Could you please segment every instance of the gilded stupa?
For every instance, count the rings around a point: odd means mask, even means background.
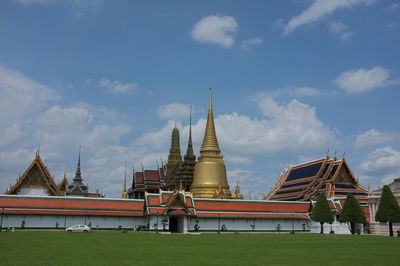
[[[231,198],[231,194],[229,190],[229,186],[227,180],[226,169],[223,158],[218,143],[215,129],[212,106],[212,92],[210,88],[208,112],[206,127],[203,142],[200,151],[200,156],[195,166],[193,182],[191,188],[192,195],[196,198]]]

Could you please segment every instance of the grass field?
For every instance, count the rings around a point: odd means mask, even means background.
[[[400,265],[400,238],[395,237],[391,238],[387,237],[358,235],[351,236],[337,235],[302,234],[238,234],[164,235],[152,233],[139,233],[129,232],[125,234],[118,232],[97,231],[87,234],[77,233],[69,234],[59,231],[30,231],[26,232],[0,232],[0,265]]]

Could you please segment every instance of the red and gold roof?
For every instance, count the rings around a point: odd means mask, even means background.
[[[297,165],[291,167],[280,176],[273,190],[267,195],[266,199],[271,200],[308,201],[316,197],[319,193],[324,192],[327,197],[333,197],[338,198],[345,197],[351,193],[359,200],[361,204],[367,203],[368,190],[360,185],[357,178],[353,174],[344,158],[337,160],[336,157],[332,159],[327,156],[324,158]]]

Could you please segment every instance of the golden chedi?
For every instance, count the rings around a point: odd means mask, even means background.
[[[191,188],[192,195],[196,198],[231,198],[229,187],[227,180],[226,169],[217,140],[212,109],[212,94],[210,90],[208,113],[207,121],[204,138],[200,152],[200,156],[195,166],[193,182]]]

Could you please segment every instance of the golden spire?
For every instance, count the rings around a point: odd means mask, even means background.
[[[220,150],[217,139],[216,134],[213,115],[212,104],[212,90],[210,87],[208,114],[206,126],[205,133],[201,149],[200,148],[200,153],[209,152],[220,154]]]
[[[121,197],[122,198],[128,198],[126,187],[126,176],[127,162],[125,162],[125,169],[124,182],[123,191]]]
[[[125,168],[124,183],[123,192],[126,192],[126,169],[127,167],[125,162]]]
[[[229,186],[227,180],[226,169],[223,158],[218,143],[215,130],[212,107],[212,93],[210,88],[208,115],[207,122],[199,159],[195,166],[193,178],[193,182],[191,188],[191,192],[195,198],[231,198],[231,194],[229,191]]]

